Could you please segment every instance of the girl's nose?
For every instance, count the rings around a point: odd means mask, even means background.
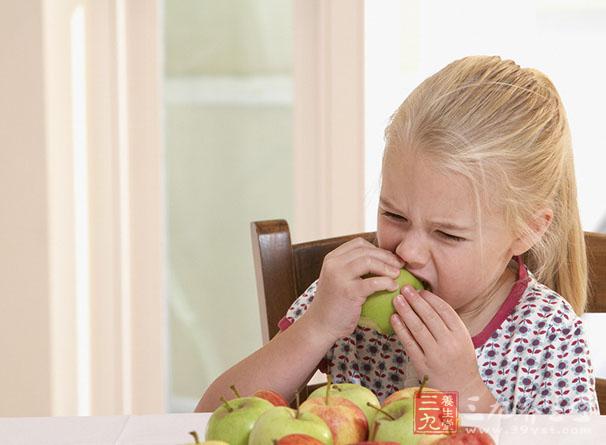
[[[429,251],[426,240],[421,236],[410,232],[405,234],[404,234],[397,247],[395,253],[406,263],[405,266],[414,269],[423,267],[429,261]]]

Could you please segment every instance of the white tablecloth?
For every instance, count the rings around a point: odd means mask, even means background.
[[[0,418],[0,444],[5,445],[126,445],[178,445],[194,442],[188,431],[196,430],[203,441],[209,413],[187,414],[176,414],[136,416],[50,417],[24,418]],[[497,445],[520,445],[524,444],[541,445],[569,444],[574,445],[606,445],[606,416],[566,416],[461,414],[462,425],[481,427],[492,435]]]

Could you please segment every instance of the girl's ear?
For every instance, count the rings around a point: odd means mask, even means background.
[[[553,219],[553,212],[551,208],[544,208],[535,212],[530,221],[528,221],[528,225],[530,232],[524,234],[515,239],[512,246],[512,252],[514,256],[520,255],[531,249],[542,237],[549,227]]]

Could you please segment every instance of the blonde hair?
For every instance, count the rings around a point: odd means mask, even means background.
[[[385,131],[386,144],[384,163],[387,153],[405,149],[418,151],[448,170],[463,174],[480,187],[483,199],[488,198],[504,212],[507,225],[515,234],[532,237],[534,233],[529,223],[540,208],[552,208],[553,218],[546,232],[523,256],[525,263],[539,281],[565,297],[579,316],[584,312],[587,299],[587,265],[584,237],[579,218],[570,131],[564,107],[557,91],[548,77],[536,69],[522,68],[512,61],[495,56],[470,56],[453,62],[421,83],[406,99],[394,113]]]

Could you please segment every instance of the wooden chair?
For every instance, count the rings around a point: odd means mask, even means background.
[[[362,237],[376,245],[376,232],[368,232],[296,244],[291,243],[289,227],[285,220],[253,221],[250,226],[262,328],[263,342],[267,342],[279,332],[277,325],[295,299],[304,292],[309,285],[318,278],[325,255],[343,243],[356,237]],[[589,270],[590,296],[587,308],[588,313],[606,313],[606,234],[585,232]],[[606,414],[606,379],[596,378],[596,387],[601,413]],[[311,385],[301,391],[301,400],[318,385]]]

